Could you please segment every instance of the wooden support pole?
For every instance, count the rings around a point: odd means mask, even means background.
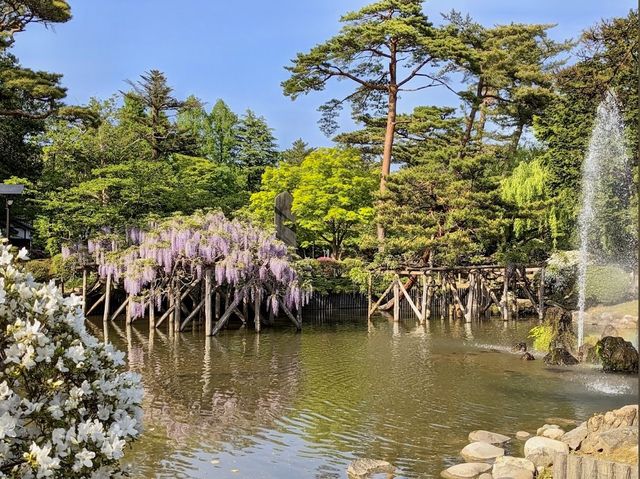
[[[581,479],[597,479],[597,467],[596,460],[592,457],[586,456],[586,455],[582,457],[582,470]]]
[[[509,268],[507,265],[504,269],[503,295],[500,302],[503,321],[509,321],[511,318],[511,314],[508,296],[509,294]]]
[[[210,333],[213,325],[212,296],[212,273],[211,269],[206,269],[204,276],[204,291],[203,298],[205,302],[204,312],[205,316],[205,334],[207,337]]]
[[[106,294],[104,294],[100,296],[100,297],[89,309],[85,314],[87,316],[92,312],[93,312],[95,308],[105,300]]]
[[[428,301],[428,293],[429,287],[426,274],[421,276],[422,284],[421,312],[421,322],[422,324],[426,323],[429,313],[427,305]]]
[[[545,274],[545,270],[544,265],[539,271],[539,276],[538,299],[538,313],[539,319],[541,322],[544,318],[544,296]]]
[[[179,289],[175,287],[174,294],[174,331],[176,332],[180,331],[181,320],[182,308],[182,300]]]
[[[569,454],[567,457],[567,479],[582,479],[582,457],[574,454]]]
[[[368,279],[367,300],[367,319],[370,320],[371,318],[372,293],[372,274],[371,271],[368,275]]]
[[[220,292],[218,287],[216,287],[215,295],[214,316],[214,317],[216,321],[220,318],[221,296]]]
[[[179,331],[183,331],[186,326],[192,321],[203,307],[205,303],[205,298],[203,298],[196,306],[193,310],[180,325],[179,330]]]
[[[113,322],[129,303],[131,298],[129,295],[125,300],[114,312],[109,319]]]
[[[296,325],[297,329],[297,330],[301,330],[302,326],[301,322],[296,318],[285,304],[280,305],[282,309],[292,322]]]
[[[467,298],[467,302],[466,309],[464,313],[465,322],[470,323],[474,315],[475,305],[475,275],[473,272],[469,272],[468,281]]]
[[[83,266],[82,279],[82,303],[83,313],[87,314],[86,313],[87,309],[87,275],[88,277],[87,268]]]
[[[378,307],[382,302],[387,295],[391,290],[393,287],[394,282],[392,282],[385,291],[371,308],[369,312],[370,316],[371,315],[378,309]]]
[[[261,302],[259,297],[257,293],[255,293],[254,302],[254,325],[255,331],[259,333],[261,328],[260,315],[260,310]]]
[[[598,478],[614,478],[614,466],[613,462],[609,461],[603,461],[597,461],[597,468]],[[555,474],[553,478],[555,479]],[[565,477],[560,478],[565,479]]]
[[[149,328],[150,332],[155,330],[155,306],[154,299],[150,297],[149,302]]]
[[[393,283],[393,294],[394,298],[393,313],[393,318],[394,322],[399,321],[400,317],[400,305],[399,298],[400,300],[399,280],[397,276],[396,276]]]
[[[216,335],[219,331],[226,323],[240,302],[242,298],[242,292],[237,292],[236,296],[224,313],[216,323],[212,330],[210,334],[212,336]]]
[[[133,301],[131,296],[130,294],[127,298],[126,317],[126,324],[131,324],[132,322],[132,305]]]
[[[111,289],[111,275],[109,274],[106,279],[105,294],[103,314],[103,322],[107,323],[109,316],[110,303]]]
[[[418,320],[421,320],[421,314],[420,312],[414,303],[412,299],[404,287],[400,280],[396,280],[398,281],[396,282],[408,303],[416,315]]]

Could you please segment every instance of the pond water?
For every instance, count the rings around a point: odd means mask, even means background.
[[[216,338],[205,338],[200,330],[170,336],[165,329],[149,334],[147,324],[141,321],[128,328],[118,321],[107,330],[109,340],[128,353],[129,367],[142,375],[145,389],[145,433],[124,458],[136,478],[345,478],[348,463],[358,457],[385,459],[398,467],[398,478],[436,478],[447,466],[460,462],[458,455],[472,429],[487,429],[510,435],[521,429],[533,431],[549,416],[585,419],[592,413],[638,402],[638,379],[629,376],[605,375],[589,367],[547,369],[540,360],[524,362],[508,351],[512,344],[525,339],[533,323],[490,321],[469,325],[431,320],[426,327],[408,319],[396,324],[380,317],[370,324],[361,316],[343,315],[321,322],[306,320],[302,334],[283,324],[258,334],[244,329],[224,331]],[[102,323],[94,323],[94,334],[102,336]]]

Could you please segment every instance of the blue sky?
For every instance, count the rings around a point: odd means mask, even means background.
[[[70,22],[48,29],[36,25],[19,35],[14,49],[24,66],[63,73],[69,103],[83,104],[92,96],[104,98],[126,87],[125,79],[135,79],[146,70],[156,68],[165,72],[178,97],[194,94],[210,105],[221,97],[238,113],[250,108],[267,118],[283,148],[300,136],[314,146],[329,145],[330,141],[317,128],[318,107],[331,93],[317,93],[292,101],[282,95],[280,84],[288,75],[284,68],[298,51],[304,51],[335,34],[339,27],[338,19],[344,13],[370,3],[366,0],[239,0],[232,2],[217,0],[118,0],[88,1],[70,0],[74,16]],[[441,13],[455,8],[487,26],[512,22],[551,23],[558,25],[551,31],[554,39],[577,38],[582,30],[602,18],[624,15],[636,5],[636,0],[432,0],[425,3],[425,11],[437,23]],[[430,89],[410,95],[404,105],[442,103],[447,95],[441,90]]]

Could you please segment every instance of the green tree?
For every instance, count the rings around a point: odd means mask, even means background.
[[[312,152],[314,151],[314,148],[309,147],[309,145],[300,138],[292,143],[291,147],[281,152],[280,157],[282,162],[297,165],[301,164],[304,159]]]
[[[235,130],[236,134],[236,151],[234,157],[235,162],[247,175],[247,186],[250,193],[259,189],[262,175],[266,167],[276,165],[279,159],[276,142],[271,129],[264,118],[257,116],[252,110],[247,110],[240,120]]]
[[[324,114],[324,125],[329,132],[335,130],[335,115],[345,102],[351,104],[354,116],[360,117],[370,111],[377,113],[386,112],[386,122],[381,166],[380,189],[384,193],[387,178],[391,170],[398,101],[399,95],[403,92],[419,90],[438,85],[444,81],[440,76],[439,61],[448,58],[452,52],[462,47],[449,30],[434,27],[423,13],[421,0],[381,0],[340,18],[344,25],[338,34],[325,42],[314,47],[307,53],[299,53],[291,66],[286,67],[292,76],[283,83],[284,94],[294,99],[300,95],[315,91],[323,90],[331,79],[348,80],[355,84],[355,90],[343,99],[333,99],[320,108]],[[379,231],[380,240],[384,235],[384,230],[380,224]]]
[[[332,257],[340,260],[346,245],[351,245],[373,218],[372,202],[377,181],[375,174],[370,165],[364,161],[355,150],[328,148],[319,148],[308,155],[300,164],[284,163],[276,168],[266,168],[261,190],[251,196],[250,208],[254,214],[266,222],[272,221],[275,196],[283,191],[290,191],[293,197],[292,211],[296,216],[296,224],[298,236],[303,247],[313,244],[324,244],[330,249]]]

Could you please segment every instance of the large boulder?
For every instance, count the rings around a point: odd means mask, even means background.
[[[464,460],[469,463],[478,462],[493,464],[496,458],[504,455],[504,449],[495,446],[484,442],[472,442],[472,443],[464,447],[460,453]]]
[[[588,430],[585,423],[564,434],[560,439],[560,440],[568,445],[571,450],[575,450],[579,449],[582,442],[588,435]]]
[[[553,366],[563,366],[574,365],[578,363],[578,360],[574,357],[571,354],[568,350],[562,347],[557,347],[559,348],[554,348],[549,351],[548,354],[543,357],[543,362],[548,365]]]
[[[529,460],[525,459],[508,456],[504,456],[496,459],[492,469],[492,475],[493,479],[532,479],[536,471],[536,467],[534,463]]]
[[[607,454],[611,454],[618,450],[627,449],[634,447],[638,448],[638,430],[636,426],[625,426],[589,435],[585,438],[581,444],[581,451],[585,453],[594,453],[601,452]]]
[[[492,466],[490,464],[482,463],[463,463],[465,464],[460,464],[450,467],[441,473],[441,476],[445,479],[474,479],[479,478],[479,476],[490,471]]]
[[[599,340],[596,344],[596,352],[601,362],[605,372],[611,372],[638,373],[638,352],[631,343],[620,337],[606,336]]]
[[[497,445],[501,445],[509,441],[510,441],[510,437],[501,434],[488,431],[484,430],[477,430],[471,432],[468,437],[469,441],[474,442],[484,442],[490,444]]]
[[[606,325],[601,335],[601,339],[602,338],[609,336],[615,337],[619,337],[620,335],[618,331],[613,325],[609,324],[607,325]]]
[[[594,345],[586,343],[580,346],[578,350],[578,360],[585,363],[592,364],[600,364],[600,359],[596,353],[596,349]]]
[[[541,433],[540,436],[556,440],[560,440],[566,432],[563,429],[559,428],[550,428]]]
[[[371,475],[381,473],[387,473],[391,474],[395,471],[395,467],[386,461],[374,459],[362,458],[363,459],[358,459],[350,463],[347,470],[348,476],[355,479],[365,478]]]
[[[540,436],[536,436],[526,440],[524,447],[524,456],[531,461],[537,466],[547,467],[552,464],[556,453],[569,454],[569,447],[566,443],[556,440]]]

